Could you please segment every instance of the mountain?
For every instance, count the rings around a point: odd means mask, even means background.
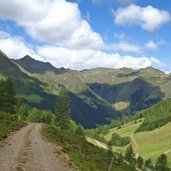
[[[114,69],[110,68],[97,68],[88,70],[78,71],[67,69],[57,69],[49,63],[45,63],[40,61],[35,60],[28,56],[18,60],[11,60],[1,52],[0,65],[0,74],[1,76],[11,77],[15,84],[17,92],[17,96],[23,99],[27,103],[32,106],[49,110],[54,111],[54,108],[59,91],[63,88],[67,90],[71,105],[72,117],[76,122],[81,124],[87,128],[92,128],[98,125],[107,124],[113,119],[119,119],[126,115],[132,115],[138,111],[151,106],[166,98],[171,97],[171,93],[170,89],[171,81],[170,76],[154,68],[150,67],[138,70],[134,70],[129,68]]]
[[[163,101],[160,103],[155,105],[148,109],[144,110],[138,113],[142,116],[144,116],[144,120],[143,122],[137,130],[137,132],[145,131],[149,131],[153,130],[157,128],[159,128],[171,121],[171,100],[169,97],[167,100]]]
[[[7,77],[11,79],[15,84],[17,96],[20,98],[21,98],[30,105],[32,106],[36,106],[40,108],[44,108],[49,109],[49,110],[54,108],[54,104],[56,101],[56,96],[50,93],[45,92],[42,88],[44,85],[44,83],[43,83],[37,79],[29,76],[25,73],[11,60],[1,51],[0,52],[0,75],[7,78]]]
[[[58,69],[56,68],[48,62],[44,62],[36,60],[27,55],[26,56],[20,59],[14,60],[13,61],[21,66],[31,73],[34,73],[43,74],[47,72],[51,72],[50,71],[55,73],[58,74],[63,73],[68,71],[67,69],[63,68]]]
[[[15,84],[17,95],[20,98],[24,100],[24,102],[29,104],[30,106],[49,110],[54,111],[55,106],[59,90],[67,84],[63,84],[66,80],[70,82],[68,89],[68,93],[71,103],[72,114],[72,118],[78,123],[80,123],[84,126],[88,128],[96,127],[96,125],[105,124],[109,123],[109,119],[116,118],[120,118],[119,113],[111,108],[108,103],[102,103],[102,100],[97,99],[95,95],[91,95],[92,100],[88,101],[88,97],[84,99],[87,92],[86,90],[81,96],[73,93],[69,89],[70,85],[78,90],[80,86],[81,88],[82,83],[78,77],[74,77],[73,70],[68,73],[58,74],[53,73],[55,72],[51,72],[44,74],[35,74],[24,71],[18,64],[16,65],[14,61],[10,60],[5,54],[1,53],[0,62],[1,66],[0,71],[0,75],[4,77],[10,77]],[[54,77],[59,77],[56,84]],[[52,74],[53,77],[48,76],[45,74]],[[50,84],[51,82],[54,83],[54,90],[52,85]],[[47,79],[44,82],[44,76]],[[35,75],[39,76],[36,79]],[[58,81],[60,77],[61,81],[62,82]],[[77,84],[78,81],[81,84]],[[84,87],[87,84],[83,84]],[[75,105],[79,103],[79,106]],[[67,77],[65,78],[65,74]]]
[[[28,76],[20,70],[18,66],[16,65],[10,60],[8,58],[1,50],[0,53],[0,71],[1,75],[3,75],[9,77],[17,77],[24,78],[28,78]]]
[[[168,166],[171,167],[170,143],[171,139],[171,131],[170,133],[171,127],[171,99],[167,99],[143,111],[139,112],[139,115],[143,116],[144,118],[139,119],[135,120],[131,120],[131,121],[122,125],[117,128],[111,127],[109,130],[105,131],[106,130],[101,128],[102,135],[104,136],[105,140],[110,141],[112,137],[113,133],[117,134],[122,137],[129,137],[131,141],[130,145],[131,144],[135,152],[136,153],[142,156],[144,160],[151,159],[153,163],[155,163],[158,157],[162,154],[166,154],[167,156],[168,162]],[[123,154],[125,154],[127,146],[122,147],[118,147],[114,146],[112,148],[116,150],[116,152],[120,152]],[[96,143],[95,139],[94,142]],[[93,142],[92,139],[91,142]]]
[[[136,78],[135,80],[128,82],[115,85],[103,84],[96,83],[90,84],[90,88],[97,94],[102,98],[104,99],[112,104],[116,104],[119,102],[123,102],[128,103],[127,110],[128,114],[136,112],[138,110],[140,110],[148,107],[160,101],[164,95],[160,90],[161,89],[157,87],[152,85],[141,78]]]

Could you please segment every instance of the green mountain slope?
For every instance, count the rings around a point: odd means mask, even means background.
[[[67,87],[71,103],[72,113],[72,117],[77,123],[81,123],[84,127],[90,128],[95,127],[100,124],[105,124],[109,123],[109,120],[113,118],[120,118],[119,114],[112,109],[108,103],[102,103],[102,100],[98,98],[90,92],[89,93],[88,88],[86,84],[80,81],[81,79],[73,74],[73,72],[60,74],[55,74],[54,72],[50,72],[46,74],[35,74],[31,73],[27,76],[28,72],[25,73],[23,69],[22,71],[13,61],[11,61],[8,57],[2,53],[1,55],[0,62],[2,66],[0,70],[1,75],[6,77],[10,77],[14,81],[16,88],[18,97],[22,98],[25,102],[31,106],[43,109],[53,110],[56,103],[57,97],[59,90],[63,87]],[[74,92],[79,92],[79,89],[82,90],[84,89],[86,91],[79,94],[71,93]],[[81,84],[77,84],[78,81]],[[91,97],[87,97],[91,95]]]
[[[41,88],[45,85],[42,82],[37,79],[30,77],[25,73],[21,71],[19,67],[13,62],[2,52],[0,52],[0,74],[4,77],[9,77],[15,84],[16,92],[18,97],[20,97],[26,102],[32,106],[35,106],[40,108],[53,109],[53,106],[56,100],[56,96],[53,95],[49,93],[44,92],[43,88]]]
[[[139,114],[145,117],[143,122],[137,130],[137,132],[146,131],[150,131],[156,128],[159,128],[164,125],[171,121],[171,99],[168,99],[158,104],[153,106],[150,108],[140,112]]]
[[[125,111],[129,114],[130,113],[134,113],[138,110],[140,110],[148,107],[156,103],[161,100],[161,99],[164,95],[160,90],[160,88],[152,86],[151,84],[147,82],[144,79],[138,78],[132,81],[115,85],[103,84],[93,83],[95,84],[90,84],[90,87],[94,92],[107,101],[108,101],[113,104],[124,101],[129,103],[128,109]]]
[[[168,164],[170,168],[171,166],[171,147],[170,143],[171,137],[171,131],[170,133],[171,127],[171,122],[165,125],[160,128],[157,128],[152,131],[148,131],[135,133],[136,129],[143,123],[137,120],[137,122],[130,122],[124,125],[120,128],[118,128],[112,129],[108,131],[107,135],[103,136],[107,139],[105,140],[110,140],[112,136],[113,133],[116,133],[122,137],[130,137],[131,142],[130,143],[134,149],[134,150],[136,153],[141,155],[145,160],[150,159],[155,163],[157,158],[162,154],[164,153],[167,155],[168,159]],[[112,146],[113,150],[121,153],[124,154],[126,150],[127,146],[123,147],[118,147]]]
[[[96,127],[98,125],[109,123],[111,119],[116,118],[116,119],[120,118],[124,115],[128,115],[136,113],[138,110],[145,109],[157,103],[162,99],[170,96],[171,94],[169,88],[171,81],[169,76],[158,70],[151,67],[145,68],[146,69],[135,70],[127,68],[118,69],[98,68],[80,71],[66,70],[55,69],[51,64],[35,60],[27,56],[16,61],[9,60],[6,56],[1,54],[1,61],[0,75],[10,77],[14,80],[17,90],[17,95],[22,98],[26,102],[32,106],[35,106],[39,108],[54,110],[56,99],[61,88],[67,89],[70,97],[72,112],[72,116],[77,123],[79,123],[88,128]]]

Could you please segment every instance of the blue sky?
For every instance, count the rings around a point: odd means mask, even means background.
[[[11,0],[10,4],[4,0],[0,1],[0,49],[6,53],[10,58],[20,58],[28,54],[36,59],[50,62],[57,67],[63,67],[81,70],[86,68],[103,67],[117,68],[126,67],[131,67],[136,69],[149,66],[154,66],[166,72],[171,72],[171,31],[171,1],[167,0],[163,1],[159,0],[88,0],[41,0],[27,0],[23,1],[17,0]]]

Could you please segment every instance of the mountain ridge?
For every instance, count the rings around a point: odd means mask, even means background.
[[[47,62],[43,62],[43,61],[36,60],[28,55],[24,56],[23,58],[19,59],[14,59],[16,60],[12,59],[12,61],[13,61],[21,66],[28,71],[32,73],[44,74],[45,73],[48,71],[55,72],[53,73],[60,74],[68,71],[67,69],[63,68],[64,67],[58,68],[54,67],[51,63]]]
[[[65,72],[59,72],[55,73],[52,69],[56,68],[49,63],[45,63],[40,61],[37,61],[28,56],[24,57],[24,66],[19,64],[20,59],[18,60],[10,60],[8,57],[1,54],[4,58],[0,58],[0,74],[6,73],[6,77],[10,77],[14,80],[17,91],[17,95],[30,105],[36,107],[53,111],[58,94],[61,88],[65,88],[68,92],[72,110],[72,117],[76,122],[81,124],[87,128],[93,128],[99,125],[107,124],[113,119],[119,119],[126,115],[132,115],[139,110],[145,109],[157,103],[167,97],[171,97],[171,93],[170,89],[171,81],[168,75],[156,69],[151,67],[144,69],[136,70],[129,68],[114,69],[112,68],[96,68],[88,70],[80,71],[65,69]],[[12,65],[12,67],[7,67],[3,61],[4,60]],[[115,108],[119,105],[125,105],[125,107],[120,106],[121,111]],[[18,68],[14,73],[12,68]],[[34,67],[34,72],[28,72]],[[39,66],[45,66],[45,68],[41,67],[41,71]],[[19,72],[22,77],[17,76]]]

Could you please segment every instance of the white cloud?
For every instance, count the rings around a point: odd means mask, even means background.
[[[25,43],[21,37],[12,36],[7,33],[3,32],[0,32],[0,50],[1,50],[5,53],[11,58],[17,59],[22,57],[26,55],[29,55],[34,58],[38,60],[46,61],[51,62],[54,66],[58,67],[62,67],[81,70],[84,69],[99,67],[121,68],[124,67],[135,68],[135,69],[147,67],[152,65],[156,65],[160,66],[160,62],[158,59],[154,58],[141,57],[123,56],[117,53],[107,53],[100,50],[82,49],[73,49],[61,47],[53,46],[40,46],[33,50],[32,49],[29,45]]]
[[[84,49],[73,49],[61,47],[53,46],[42,46],[38,47],[34,50],[30,50],[33,48],[24,42],[22,38],[14,36],[9,35],[9,34],[4,32],[0,32],[0,50],[1,50],[5,53],[11,58],[17,59],[22,57],[26,55],[29,55],[34,58],[38,60],[41,60],[51,62],[54,66],[58,67],[62,67],[81,70],[84,69],[99,67],[121,68],[124,67],[135,68],[135,69],[147,67],[153,65],[160,65],[160,61],[155,58],[140,57],[124,56],[119,55],[121,54],[115,53],[106,53],[102,51],[98,50]]]
[[[141,51],[141,49],[138,45],[129,43],[130,42],[122,41],[120,42],[111,44],[107,45],[106,44],[106,48],[107,50],[120,51],[129,52],[140,53]]]
[[[145,45],[146,48],[150,50],[155,51],[158,49],[158,45],[152,41],[148,41]]]
[[[119,3],[125,5],[133,3],[135,0],[92,0],[92,2],[99,5],[99,4],[108,3],[114,3],[118,2]]]
[[[42,58],[41,58],[32,50],[27,46],[29,45],[25,45],[27,44],[23,42],[22,38],[18,37],[13,37],[7,33],[3,32],[0,32],[0,50],[2,50],[7,56],[11,58],[16,59],[23,57],[26,55],[29,55],[38,60],[42,60]]]
[[[151,6],[143,7],[136,5],[133,4],[129,6],[124,8],[120,8],[117,10],[113,12],[113,14],[115,18],[115,24],[124,26],[126,25],[130,25],[130,26],[134,25],[138,25],[143,29],[150,32],[153,32],[160,28],[162,25],[170,21],[171,17],[168,11],[162,10],[160,10]]]
[[[11,0],[10,3],[7,1],[0,1],[0,18],[4,19],[4,18],[13,20],[19,25],[23,26],[25,28],[29,35],[38,40],[52,44],[63,46],[71,48],[90,48],[94,49],[103,47],[104,43],[101,36],[98,33],[94,32],[88,22],[81,17],[80,11],[76,3],[67,2],[66,0],[23,0],[25,1],[17,0]]]
[[[160,47],[158,46],[166,44],[166,41],[162,39],[156,42],[152,41],[153,40],[148,41],[145,45],[146,48],[152,51],[155,51]]]
[[[136,68],[134,69],[147,67],[149,66],[160,63],[156,58],[139,57],[139,58],[128,56],[121,56],[117,53],[106,53],[101,51],[95,50],[85,50],[87,49],[81,50],[76,50],[52,46],[45,46],[43,47],[39,47],[37,51],[38,54],[48,61],[51,61],[54,66],[59,67],[63,66],[64,67],[68,68],[81,70],[86,68],[86,69],[98,67],[123,68],[122,67]]]

